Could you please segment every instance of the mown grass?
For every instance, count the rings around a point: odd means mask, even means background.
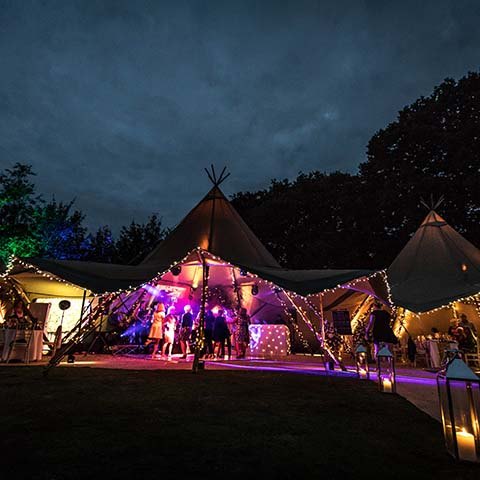
[[[187,371],[139,371],[80,368],[57,368],[45,379],[37,367],[0,367],[1,449],[1,477],[6,479],[187,478],[343,478],[431,478],[435,479],[480,478],[480,467],[456,464],[445,452],[440,425],[401,397],[380,394],[373,383],[344,378],[330,378],[284,373],[224,371],[206,371],[195,375]]]

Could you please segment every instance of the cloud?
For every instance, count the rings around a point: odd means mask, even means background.
[[[152,211],[161,214],[169,225],[175,225],[210,187],[202,168],[210,164],[228,165],[233,174],[225,184],[226,193],[265,187],[272,178],[294,177],[300,170],[356,170],[373,133],[395,119],[397,110],[430,91],[447,76],[458,77],[478,67],[480,5],[476,2],[425,1],[388,4],[381,2],[188,2],[81,1],[31,2],[0,1],[0,56],[3,70],[0,79],[0,160],[5,167],[19,161],[35,165],[40,190],[64,200],[77,197],[77,206],[86,212],[89,226],[110,224],[115,230],[133,218],[142,222]]]

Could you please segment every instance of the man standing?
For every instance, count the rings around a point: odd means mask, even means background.
[[[460,319],[459,328],[461,327],[463,331],[463,335],[459,343],[460,349],[468,353],[476,352],[477,348],[477,333],[475,325],[469,321],[466,314],[461,314]]]

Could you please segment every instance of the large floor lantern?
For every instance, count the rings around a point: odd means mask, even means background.
[[[368,360],[367,355],[367,349],[363,344],[359,344],[355,351],[356,369],[358,378],[363,379],[370,379]]]
[[[480,379],[460,358],[455,358],[448,365],[437,377],[437,381],[444,435],[448,452],[460,461],[480,462],[480,432],[479,424],[480,402]]]
[[[387,347],[383,346],[377,353],[377,362],[378,382],[379,390],[384,393],[396,393],[396,387],[395,364],[393,355]]]

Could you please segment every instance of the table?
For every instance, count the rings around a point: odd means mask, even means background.
[[[261,357],[265,358],[289,355],[290,345],[289,331],[286,325],[277,324],[254,324],[249,326],[249,337],[250,335],[249,351],[251,356]]]
[[[30,334],[31,336],[28,346],[28,356],[25,355],[25,344],[18,344],[13,347],[10,357],[10,360],[18,360],[25,361],[27,357],[29,361],[38,361],[42,359],[43,343],[43,330],[35,330],[31,331],[11,329],[2,329],[3,339],[3,345],[2,360],[6,361],[8,356],[9,348],[12,341],[17,341],[21,339],[25,339],[27,343]]]
[[[429,353],[430,365],[433,368],[439,368],[441,365],[441,359],[439,349],[438,341],[433,339],[429,339],[431,340],[427,340],[428,352]]]

